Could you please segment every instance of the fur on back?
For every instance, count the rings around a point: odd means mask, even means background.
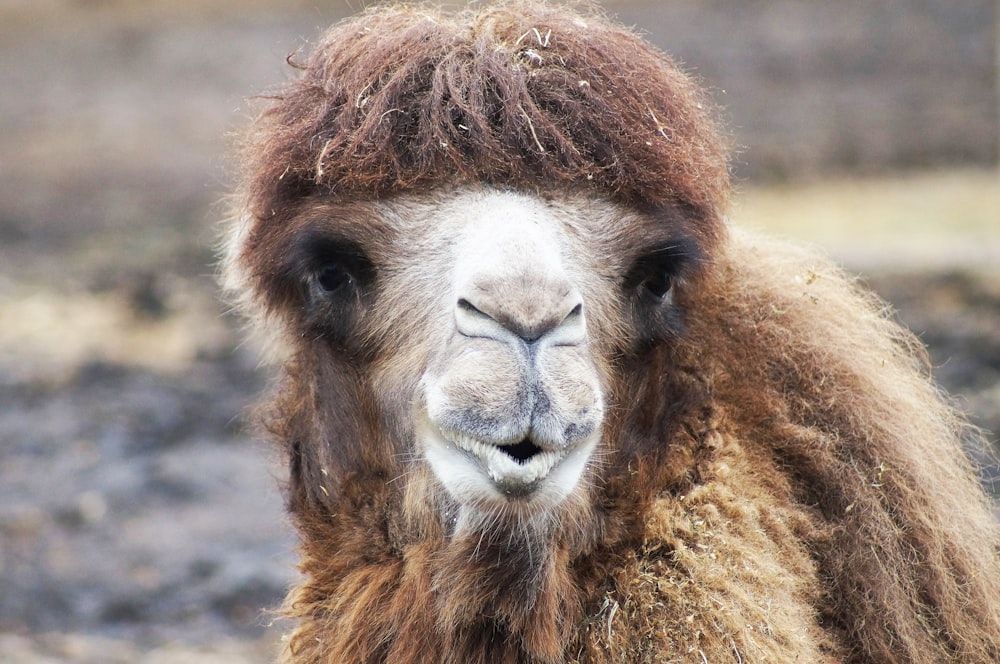
[[[725,152],[701,93],[666,57],[592,11],[513,1],[453,15],[418,6],[375,8],[332,29],[299,65],[301,75],[274,95],[246,142],[239,216],[231,231],[225,286],[258,326],[271,325],[286,348],[282,383],[261,416],[266,429],[288,455],[288,505],[300,533],[303,578],[285,607],[296,623],[283,657],[290,663],[823,662],[994,662],[1000,660],[1000,535],[961,445],[978,437],[935,390],[920,344],[837,269],[808,252],[727,229],[721,217],[729,194]],[[406,455],[408,411],[381,413],[377,404],[406,402],[408,388],[371,379],[389,364],[415,362],[420,348],[389,357],[410,332],[376,320],[363,295],[344,323],[366,331],[362,337],[323,344],[294,280],[297,239],[317,229],[353,239],[375,253],[391,234],[379,216],[380,204],[415,196],[440,201],[456,189],[480,186],[578,202],[597,198],[627,212],[608,218],[622,226],[593,239],[593,252],[614,251],[668,226],[698,249],[675,303],[684,314],[682,332],[637,343],[616,334],[625,324],[591,320],[608,355],[604,388],[611,406],[585,490],[531,536],[486,528],[472,537],[454,534],[441,495],[423,493],[429,470]],[[405,293],[380,293],[381,306],[405,304]]]

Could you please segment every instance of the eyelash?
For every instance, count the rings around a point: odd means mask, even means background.
[[[669,299],[683,266],[689,255],[684,243],[675,243],[653,249],[644,254],[634,262],[625,279],[625,288],[636,293],[643,299],[653,304],[658,304]]]
[[[319,302],[345,299],[352,295],[360,296],[364,289],[375,279],[375,269],[360,247],[351,242],[338,241],[321,238],[310,238],[305,243],[304,274],[310,298]]]

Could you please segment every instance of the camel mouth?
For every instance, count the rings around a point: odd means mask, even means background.
[[[573,445],[557,449],[543,447],[528,436],[522,436],[508,443],[485,441],[450,429],[438,427],[428,417],[418,433],[426,457],[440,481],[460,500],[475,495],[492,500],[533,500],[536,495],[548,495],[553,489],[549,485],[553,483],[561,487],[556,493],[566,493],[575,482],[591,445]]]
[[[542,485],[549,476],[555,472],[574,448],[552,449],[543,448],[529,437],[524,436],[507,443],[486,441],[448,429],[436,426],[428,419],[428,426],[420,436],[423,440],[425,453],[441,479],[446,485],[452,484],[462,477],[480,486],[491,485],[498,494],[509,496],[516,494],[526,496]]]
[[[513,445],[502,446],[498,446],[500,450],[522,465],[528,462],[537,455],[544,451],[529,438],[525,438]]]
[[[460,439],[455,441],[456,446],[469,457],[488,477],[494,485],[509,488],[514,486],[529,487],[545,479],[549,474],[563,459],[566,454],[566,450],[544,450],[528,438],[524,438],[516,443],[505,445],[484,442],[476,440]]]
[[[546,438],[547,429],[496,427],[484,433],[503,434],[492,437],[466,427],[448,426],[425,409],[420,409],[415,424],[416,449],[429,466],[433,476],[443,489],[460,504],[474,510],[504,508],[517,504],[519,509],[538,510],[551,509],[575,491],[584,475],[602,435],[600,425],[586,427],[584,436],[569,436],[554,441]]]

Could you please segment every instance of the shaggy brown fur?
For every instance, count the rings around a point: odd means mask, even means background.
[[[799,250],[726,230],[721,220],[728,189],[723,150],[699,92],[663,55],[598,16],[524,2],[449,16],[425,9],[375,9],[332,29],[262,117],[248,143],[242,208],[228,265],[228,287],[257,318],[275,323],[287,351],[284,386],[266,418],[271,432],[287,449],[290,466],[289,506],[301,534],[303,583],[290,596],[286,610],[299,621],[283,659],[288,663],[821,662],[1000,662],[1000,536],[961,444],[977,435],[945,404],[930,380],[918,343],[831,265]],[[409,495],[430,470],[407,462],[409,429],[405,413],[379,412],[377,390],[392,389],[404,405],[411,385],[378,386],[369,376],[389,360],[366,299],[341,317],[349,333],[325,344],[295,285],[296,239],[318,228],[374,251],[392,234],[366,201],[480,182],[558,198],[566,192],[613,200],[695,241],[704,257],[677,295],[685,331],[649,344],[609,338],[609,413],[587,503],[570,505],[541,543],[510,532],[454,537],[433,496]],[[651,228],[641,226],[594,240],[601,250],[622,252]]]
[[[586,188],[629,205],[653,209],[677,202],[694,209],[692,226],[711,239],[718,231],[715,222],[726,205],[728,193],[727,155],[710,119],[711,105],[694,83],[643,41],[594,15],[581,16],[532,3],[488,9],[479,14],[444,15],[429,9],[385,8],[365,13],[330,30],[302,65],[303,76],[278,93],[278,100],[259,121],[259,129],[245,151],[247,207],[258,218],[289,214],[307,196],[317,191],[340,198],[374,198],[448,183],[485,182],[531,190],[539,187]]]

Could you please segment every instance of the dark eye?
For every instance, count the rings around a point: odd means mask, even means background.
[[[673,286],[674,279],[674,275],[665,271],[655,271],[641,282],[640,286],[648,295],[661,300],[669,294]]]
[[[318,270],[314,276],[316,283],[321,290],[327,293],[334,293],[340,290],[351,286],[354,282],[354,278],[346,266],[340,263],[331,263],[325,265]]]
[[[308,246],[306,262],[306,272],[312,297],[327,300],[332,297],[339,298],[360,294],[374,279],[374,268],[360,247],[350,242],[313,239]]]
[[[290,262],[299,289],[301,320],[304,335],[325,340],[331,349],[351,354],[361,352],[361,337],[358,330],[375,298],[376,269],[361,245],[353,240],[328,235],[317,230],[301,234],[293,249]]]
[[[685,242],[677,242],[651,249],[640,256],[635,262],[625,278],[625,288],[637,293],[643,300],[656,304],[669,298],[684,263],[690,257]]]

